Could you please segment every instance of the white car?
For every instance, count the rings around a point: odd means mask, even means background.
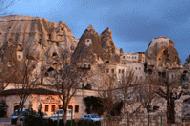
[[[51,117],[50,115],[50,119],[53,121],[57,121],[62,119],[63,117],[64,112],[63,109],[58,109]],[[71,120],[72,117],[73,119],[73,115],[71,114],[73,114],[71,109],[69,109],[67,110],[67,114],[66,118],[67,120]]]
[[[81,117],[82,121],[83,120],[97,122],[103,120],[103,118],[97,114],[87,114]]]

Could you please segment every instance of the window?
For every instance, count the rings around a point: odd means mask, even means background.
[[[51,112],[54,112],[55,110],[55,105],[52,105],[51,108]]]
[[[79,105],[75,105],[75,113],[78,113],[79,111]]]
[[[55,52],[53,52],[52,56],[55,57],[59,55]]]
[[[15,105],[14,107],[14,111],[19,109],[20,106],[19,105]]]
[[[62,105],[59,105],[59,109],[62,109],[63,108]]]
[[[51,72],[54,71],[54,68],[50,67],[47,69],[47,72]]]
[[[45,105],[45,107],[44,111],[47,112],[48,112],[49,106],[50,105]]]
[[[174,77],[173,73],[171,76],[172,80]]]
[[[136,57],[134,56],[132,56],[132,59],[136,59]]]
[[[122,74],[124,74],[124,68],[122,71]]]
[[[73,109],[73,106],[72,105],[68,105],[68,109]]]
[[[119,73],[121,73],[121,69],[119,69]]]
[[[18,59],[21,59],[21,57],[22,56],[18,55]]]
[[[91,44],[92,44],[92,40],[90,39],[85,39],[85,45],[88,46]]]
[[[107,63],[109,63],[109,61],[104,62]]]
[[[106,69],[106,73],[109,73],[109,69]]]
[[[114,69],[111,69],[111,72],[114,73]]]

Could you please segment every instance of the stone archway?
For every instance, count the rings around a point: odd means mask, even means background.
[[[14,111],[19,109],[19,105],[14,105],[14,110],[13,108]]]

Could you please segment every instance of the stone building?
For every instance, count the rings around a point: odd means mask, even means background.
[[[122,53],[120,57],[121,62],[122,64],[131,63],[145,63],[145,53],[143,52],[138,52],[136,53]]]
[[[33,110],[38,111],[38,110],[41,105],[42,109],[42,113],[43,112],[47,114],[47,116],[51,116],[57,109],[61,109],[62,102],[60,99],[59,93],[51,88],[51,90],[44,86],[41,87],[32,89],[24,90],[28,93],[28,97],[24,105],[24,108],[28,109],[30,105],[33,109]],[[78,91],[75,95],[71,100],[68,106],[68,110],[72,108],[73,113],[73,117],[76,119],[80,118],[81,116],[85,114],[85,106],[83,100],[84,97],[89,96],[96,96],[98,95],[96,91],[90,90],[78,90]],[[17,89],[11,87],[11,85],[8,89],[1,92],[0,93],[0,100],[1,100],[5,101],[7,106],[8,106],[7,111],[7,116],[10,117],[11,115],[15,110],[19,108],[19,104],[20,100],[19,94],[23,92],[23,90],[21,89]]]
[[[129,62],[131,63],[121,64],[110,64],[106,66],[106,73],[110,75],[116,75],[116,76],[118,79],[119,81],[123,75],[126,75],[131,72],[134,72],[134,76],[133,81],[134,79],[137,84],[137,82],[139,83],[143,83],[145,79],[144,66],[144,64],[142,63],[137,63]]]

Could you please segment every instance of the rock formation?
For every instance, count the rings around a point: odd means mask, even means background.
[[[78,44],[72,56],[72,62],[76,64],[86,63],[88,64],[92,64],[96,62],[96,61],[101,62],[102,62],[102,57],[103,53],[104,53],[101,45],[101,41],[99,36],[97,32],[96,32],[92,26],[93,25],[91,25],[87,27],[84,32],[78,43]]]
[[[115,62],[119,63],[119,55],[120,54],[116,53],[116,48],[112,39],[112,34],[110,29],[108,28],[107,28],[103,31],[101,35],[98,35],[98,34],[90,24],[84,32],[72,56],[72,62],[78,64],[82,64],[84,63],[93,65],[92,64],[110,63],[114,63]]]
[[[76,39],[73,36],[70,29],[62,22],[56,23],[47,21],[46,19],[36,17],[20,16],[13,15],[11,16],[0,17],[0,81],[5,82],[23,83],[23,79],[24,73],[27,69],[27,73],[30,77],[29,78],[30,81],[35,81],[38,79],[37,83],[41,83],[40,80],[43,83],[49,84],[53,82],[53,77],[58,70],[62,67],[64,63],[70,62],[70,58],[73,63],[87,68],[91,67],[91,71],[95,71],[98,69],[98,64],[113,63],[119,63],[119,57],[118,49],[116,48],[112,39],[112,34],[111,29],[107,28],[99,35],[94,29],[91,25],[86,28],[77,45]],[[93,72],[95,76],[96,73],[97,72]]]
[[[105,53],[104,54],[104,59],[106,62],[110,62],[112,63],[117,62],[117,64],[120,60],[119,55],[121,55],[117,53],[117,49],[114,44],[112,37],[112,33],[110,29],[108,28],[106,28],[101,34],[101,39],[102,47]]]
[[[86,78],[86,82],[91,85],[91,87],[96,88],[103,84],[104,83],[106,76],[105,71],[104,69],[106,64],[113,63],[119,63],[120,59],[120,54],[118,53],[117,52],[118,49],[116,48],[112,39],[112,33],[110,29],[108,28],[105,29],[100,35],[96,32],[92,26],[93,25],[89,25],[85,30],[82,36],[79,41],[77,46],[72,56],[72,63],[77,65],[77,66],[81,68],[88,69],[89,73],[83,77]]]
[[[22,80],[24,66],[29,59],[30,63],[26,66],[31,68],[27,71],[31,74],[30,80],[36,76],[41,75],[42,66],[43,66],[43,70],[47,78],[49,73],[49,72],[59,68],[60,62],[61,64],[65,60],[63,55],[66,51],[70,56],[73,51],[75,47],[75,39],[72,34],[69,28],[62,22],[56,23],[48,21],[42,18],[35,17],[17,16],[12,16],[0,17],[0,77],[1,81],[14,82],[20,83]]]
[[[159,37],[154,39],[150,42],[150,43],[146,52],[146,61],[149,65],[153,65],[155,67],[166,67],[167,64],[168,68],[170,66],[174,67],[178,67],[180,65],[180,61],[177,50],[175,49],[174,44],[169,38],[165,37]]]

